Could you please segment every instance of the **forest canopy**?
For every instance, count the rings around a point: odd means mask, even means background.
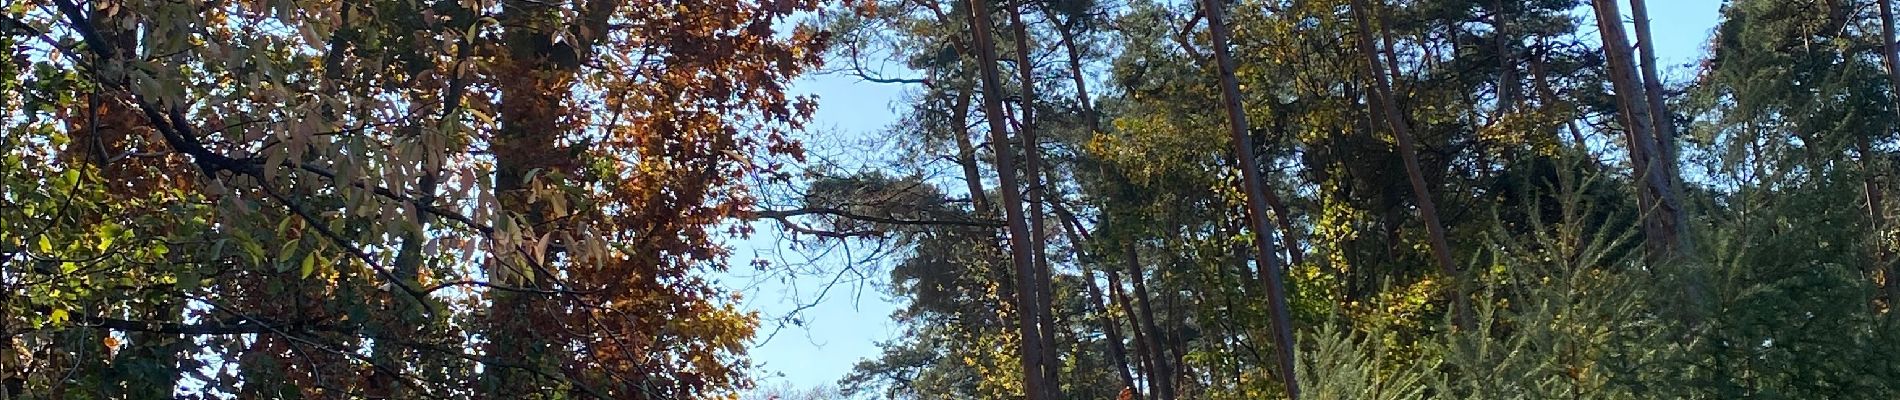
[[[1671,22],[1640,0],[952,0],[440,0],[11,0],[0,15],[0,338],[0,399],[308,398],[675,399],[1363,399],[1900,398],[1900,233],[1889,220],[1900,157],[1900,65],[1892,0],[1727,0],[1696,64],[1660,65],[1651,25]],[[798,250],[857,254],[834,267],[881,273],[903,331],[832,386],[809,390],[760,384],[748,349],[766,322],[713,276],[733,267],[734,241],[757,234],[787,238]],[[865,135],[885,153],[839,158],[838,133],[810,127],[819,99],[792,88],[801,78],[817,75],[901,89],[896,123]]]
[[[256,1],[33,0],[7,3],[0,45],[9,55],[0,72],[0,102],[7,111],[0,168],[0,263],[5,268],[0,328],[10,343],[5,351],[5,398],[417,398],[699,398],[728,395],[746,383],[744,346],[755,331],[756,317],[735,307],[730,293],[705,281],[701,272],[725,268],[724,221],[752,207],[744,181],[773,176],[781,163],[798,160],[802,150],[790,136],[811,115],[812,100],[786,94],[786,83],[818,64],[826,34],[785,22],[818,6],[815,2],[431,1],[396,0]]]

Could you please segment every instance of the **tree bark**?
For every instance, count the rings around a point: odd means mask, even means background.
[[[1082,244],[1090,241],[1089,235],[1074,215],[1059,205],[1053,205],[1052,210],[1066,223],[1062,225],[1083,273],[1082,279],[1089,296],[1090,304],[1101,316],[1101,327],[1109,342],[1108,350],[1111,360],[1117,367],[1117,371],[1126,389],[1133,390],[1137,385],[1129,365],[1125,346],[1117,320],[1105,305],[1103,291],[1095,281],[1091,265],[1096,262],[1082,250]]]
[[[971,0],[973,44],[977,54],[983,94],[983,105],[990,131],[1003,206],[1012,261],[1016,276],[1015,304],[1017,311],[1020,346],[1019,355],[1026,395],[1029,400],[1051,400],[1045,387],[1044,375],[1039,360],[1042,353],[1037,314],[1038,302],[1035,296],[1036,280],[1034,248],[1030,242],[1033,236],[1024,215],[1023,196],[1018,185],[1017,166],[1014,151],[1008,147],[1010,142],[1003,107],[1002,90],[992,34],[993,25],[989,3],[984,0]]]
[[[1147,357],[1152,365],[1149,379],[1151,388],[1161,400],[1174,400],[1176,395],[1173,383],[1173,371],[1169,363],[1162,334],[1158,326],[1141,266],[1135,242],[1130,239],[1124,246],[1128,272],[1134,293],[1137,315],[1145,341],[1144,348]]]
[[[1065,49],[1068,70],[1076,90],[1076,100],[1083,113],[1084,122],[1092,135],[1102,133],[1099,116],[1094,107],[1088,88],[1086,77],[1083,73],[1081,53],[1068,23],[1056,28],[1061,46]],[[1120,367],[1120,372],[1129,393],[1136,398],[1142,398],[1142,391],[1134,373],[1130,372],[1127,350],[1124,345],[1118,322],[1101,302],[1096,298],[1095,305],[1105,314],[1105,330],[1111,342],[1110,353]],[[1121,280],[1114,268],[1105,268],[1104,273],[1108,280],[1109,285],[1106,295],[1123,310],[1130,315],[1135,315],[1127,297],[1121,289]],[[1138,325],[1130,322],[1139,361],[1136,368],[1152,381],[1155,372],[1154,365],[1145,350],[1145,336]],[[1083,238],[1087,235],[1074,215],[1059,207],[1054,210],[1069,222],[1072,238],[1079,233]],[[1092,292],[1098,290],[1091,276],[1085,271],[1085,280],[1093,298],[1101,296]],[[1056,20],[1054,13],[1045,8],[1043,13],[1052,21]],[[1154,384],[1147,386],[1149,395],[1155,395]]]
[[[1276,222],[1279,226],[1281,234],[1279,236],[1290,260],[1290,266],[1304,265],[1304,253],[1299,243],[1299,238],[1295,236],[1295,227],[1291,219],[1291,212],[1282,199],[1273,190],[1264,190],[1263,194]]]
[[[1380,28],[1387,41],[1382,52],[1375,44],[1370,23],[1372,9],[1362,0],[1353,0],[1352,5],[1359,30],[1360,47],[1367,60],[1368,73],[1374,80],[1374,97],[1378,97],[1383,118],[1392,131],[1415,198],[1415,203],[1427,232],[1434,259],[1440,271],[1451,283],[1452,300],[1458,326],[1468,330],[1476,323],[1468,302],[1461,288],[1464,277],[1454,262],[1444,226],[1439,220],[1431,192],[1418,161],[1415,139],[1412,135],[1404,114],[1398,107],[1388,73],[1397,74],[1397,59],[1389,32]],[[1381,60],[1383,52],[1385,60]]]
[[[1892,262],[1892,249],[1886,239],[1886,224],[1885,207],[1881,190],[1869,164],[1871,147],[1863,134],[1861,141],[1864,179],[1864,188],[1875,235],[1875,264],[1883,273],[1883,286],[1886,293],[1889,316],[1900,316],[1900,307],[1894,306],[1900,303],[1900,266]],[[1882,26],[1882,57],[1887,68],[1891,96],[1900,96],[1900,43],[1896,42],[1896,25],[1891,0],[1877,0]]]
[[[1652,262],[1676,258],[1680,249],[1678,228],[1675,215],[1680,212],[1679,203],[1674,202],[1665,165],[1654,135],[1654,119],[1651,114],[1652,108],[1646,105],[1647,98],[1645,85],[1639,80],[1636,64],[1631,53],[1631,47],[1621,24],[1621,15],[1615,0],[1593,0],[1596,18],[1609,66],[1610,77],[1617,94],[1620,119],[1625,127],[1631,163],[1634,168],[1639,204],[1643,210],[1643,222],[1647,245]]]
[[[515,219],[525,239],[558,234],[548,221],[547,202],[534,199],[534,182],[527,179],[530,171],[542,171],[536,179],[550,179],[573,168],[575,160],[557,141],[568,132],[560,120],[567,114],[565,90],[553,90],[571,85],[580,68],[578,55],[586,52],[587,40],[554,41],[552,30],[564,23],[553,12],[553,4],[524,0],[512,0],[502,3],[503,40],[507,49],[497,64],[503,73],[512,76],[497,87],[501,99],[500,128],[489,145],[495,160],[494,190],[503,217]],[[558,349],[542,324],[555,317],[556,307],[549,298],[536,294],[494,290],[489,295],[493,299],[486,334],[489,339],[479,391],[485,398],[523,398],[557,391],[561,384],[544,376],[559,366]],[[514,252],[499,253],[488,261],[491,280],[517,286],[543,288],[551,285],[555,254],[517,256]]]
[[[1140,322],[1140,315],[1127,292],[1119,271],[1115,268],[1104,268],[1103,271],[1108,280],[1107,292],[1114,306],[1130,317],[1129,325],[1131,334],[1130,341],[1134,345],[1133,353],[1135,357],[1136,375],[1148,384],[1136,391],[1146,390],[1148,399],[1156,398],[1158,391],[1152,382],[1156,373],[1155,365],[1148,352],[1146,335]]]
[[[968,117],[974,89],[968,85],[959,84],[955,101],[951,113],[952,134],[958,147],[958,163],[961,168],[973,208],[978,214],[994,214],[995,211],[989,203],[984,189],[975,147],[970,135]]]
[[[1642,60],[1641,69],[1645,97],[1651,118],[1656,152],[1655,171],[1662,174],[1666,192],[1659,196],[1659,201],[1668,214],[1660,216],[1668,226],[1674,256],[1688,254],[1693,248],[1690,237],[1682,232],[1687,227],[1687,217],[1681,201],[1683,183],[1680,177],[1678,151],[1676,142],[1677,132],[1672,113],[1667,108],[1664,89],[1658,72],[1657,59],[1645,0],[1630,0],[1638,46]]]
[[[1508,3],[1503,0],[1493,1],[1495,8],[1493,18],[1495,44],[1497,48],[1500,69],[1497,90],[1498,107],[1500,116],[1515,109],[1519,100],[1518,92],[1520,88],[1517,73],[1516,41],[1508,24],[1510,14],[1505,9]]]
[[[1053,291],[1050,265],[1047,259],[1045,230],[1046,215],[1043,199],[1045,194],[1037,119],[1034,110],[1036,99],[1034,68],[1031,57],[1028,26],[1022,20],[1022,3],[1009,7],[1009,19],[1015,31],[1015,46],[1018,77],[1021,87],[1019,113],[1021,120],[1019,137],[1025,158],[1024,175],[1027,179],[1028,188],[1025,201],[1029,208],[1029,223],[1034,256],[1036,313],[1042,350],[1039,363],[1042,368],[1050,399],[1062,399],[1059,372],[1061,364],[1058,358],[1056,327],[1053,314]]]
[[[1529,59],[1529,66],[1532,82],[1537,92],[1540,107],[1550,107],[1556,104],[1560,99],[1549,83],[1549,78],[1544,69],[1546,56],[1540,52],[1532,55]],[[1574,118],[1568,118],[1565,123],[1569,129],[1572,141],[1577,148],[1587,150],[1588,144],[1580,129],[1578,129]]]
[[[1247,194],[1249,220],[1255,232],[1257,267],[1266,280],[1268,302],[1274,324],[1272,329],[1282,383],[1290,398],[1298,400],[1300,392],[1294,368],[1294,342],[1282,268],[1274,244],[1273,231],[1268,218],[1267,191],[1260,173],[1244,109],[1244,103],[1235,75],[1236,65],[1230,53],[1227,27],[1224,22],[1223,1],[1203,0],[1202,5],[1207,16],[1213,48],[1220,73],[1220,81],[1233,149],[1242,173],[1243,186]]]
[[[1292,213],[1280,196],[1270,188],[1266,188],[1263,192],[1267,204],[1280,230],[1279,235],[1282,245],[1288,256],[1289,268],[1300,265],[1304,263],[1304,253],[1300,244],[1299,232],[1294,225],[1291,218]],[[1287,131],[1288,124],[1286,113],[1274,112],[1272,118],[1270,129],[1280,137],[1290,137]]]

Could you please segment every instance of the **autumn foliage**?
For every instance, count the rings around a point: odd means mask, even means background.
[[[31,0],[9,3],[0,13],[0,43],[9,59],[0,66],[0,103],[7,111],[0,169],[0,261],[7,289],[0,297],[4,398],[133,398],[238,396],[252,398],[698,398],[724,396],[747,384],[745,348],[757,321],[700,274],[724,268],[730,217],[746,215],[754,200],[745,185],[804,155],[792,133],[811,117],[814,99],[788,95],[786,84],[818,63],[826,34],[797,24],[796,14],[819,7],[815,1],[396,1],[370,0],[197,2]]]

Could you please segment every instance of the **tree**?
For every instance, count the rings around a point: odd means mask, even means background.
[[[698,274],[725,267],[716,227],[752,207],[744,183],[803,153],[789,135],[812,113],[810,99],[787,96],[783,85],[817,63],[825,35],[807,28],[781,33],[777,21],[817,6],[815,2],[704,2],[663,10],[615,1],[500,4],[355,0],[290,4],[209,3],[24,1],[6,9],[0,28],[7,30],[6,128],[5,217],[7,242],[0,255],[8,283],[3,300],[9,363],[10,398],[168,397],[182,384],[207,397],[517,397],[700,398],[724,395],[745,382],[743,347],[756,322]]]
[[[1008,132],[1007,123],[1003,118],[1002,92],[992,34],[991,9],[981,0],[970,2],[972,30],[972,45],[976,48],[977,60],[983,91],[983,107],[989,124],[991,143],[996,146],[995,163],[1005,216],[1008,226],[1009,246],[1016,273],[1016,310],[1018,314],[1024,389],[1031,399],[1048,399],[1054,392],[1045,386],[1053,383],[1044,381],[1048,375],[1042,363],[1043,345],[1040,324],[1039,298],[1035,246],[1030,242],[1036,239],[1023,212],[1024,201],[1016,169],[1018,165]]]
[[[1249,127],[1235,73],[1235,66],[1229,51],[1223,5],[1210,0],[1202,2],[1202,8],[1206,13],[1211,34],[1211,46],[1218,61],[1221,85],[1232,141],[1242,174],[1242,184],[1246,191],[1248,215],[1258,248],[1255,259],[1264,282],[1273,318],[1274,341],[1283,385],[1289,398],[1298,399],[1300,393],[1294,370],[1295,346],[1287,303],[1284,280],[1267,215],[1266,192],[1255,161],[1254,147],[1247,132]]]
[[[1383,49],[1376,45],[1373,37],[1370,13],[1375,12],[1362,0],[1354,0],[1352,9],[1358,24],[1360,49],[1366,59],[1368,75],[1373,79],[1373,102],[1379,104],[1381,118],[1392,131],[1413,193],[1420,217],[1426,227],[1434,258],[1441,273],[1452,282],[1454,311],[1457,315],[1459,327],[1468,329],[1473,325],[1470,307],[1458,284],[1464,278],[1452,258],[1450,246],[1444,226],[1439,220],[1432,193],[1417,159],[1417,145],[1405,116],[1398,105],[1399,99],[1394,96],[1388,73],[1396,75],[1397,61],[1390,34],[1382,30],[1387,44]]]
[[[1652,98],[1647,92],[1651,86],[1644,77],[1653,74],[1653,66],[1644,66],[1642,76],[1638,75],[1637,64],[1624,30],[1618,5],[1613,0],[1592,0],[1612,83],[1615,88],[1619,114],[1624,126],[1629,157],[1639,183],[1638,195],[1640,207],[1644,209],[1645,235],[1650,252],[1659,259],[1670,259],[1680,256],[1686,243],[1681,231],[1684,219],[1681,202],[1676,193],[1678,177],[1674,177],[1674,168],[1665,148],[1674,144],[1660,141],[1671,134],[1658,134],[1658,129],[1670,129],[1656,122],[1670,119],[1667,115],[1657,116],[1658,111],[1664,111],[1660,93]],[[1646,30],[1648,21],[1639,17],[1639,36]]]

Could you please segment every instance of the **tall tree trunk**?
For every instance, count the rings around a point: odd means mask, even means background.
[[[1881,21],[1882,58],[1888,70],[1887,76],[1893,96],[1900,97],[1900,42],[1896,42],[1896,25],[1892,3],[1893,0],[1875,0],[1878,5]],[[1900,108],[1896,108],[1896,113],[1900,113]]]
[[[1052,204],[1052,209],[1063,221],[1062,227],[1071,244],[1075,257],[1082,268],[1082,277],[1092,308],[1101,315],[1100,325],[1108,341],[1108,352],[1111,360],[1117,368],[1118,375],[1127,389],[1132,390],[1138,386],[1130,369],[1125,346],[1117,320],[1105,305],[1103,291],[1094,279],[1094,273],[1091,267],[1097,259],[1089,257],[1082,248],[1083,244],[1091,241],[1088,232],[1083,229],[1078,218],[1058,204]]]
[[[1056,28],[1061,46],[1065,49],[1068,71],[1075,87],[1076,100],[1082,111],[1085,123],[1091,135],[1102,133],[1099,117],[1089,94],[1086,77],[1083,73],[1081,53],[1068,23]],[[1099,299],[1094,299],[1097,308],[1105,314],[1105,330],[1111,343],[1110,349],[1111,355],[1120,367],[1120,372],[1127,390],[1136,398],[1142,397],[1142,391],[1135,375],[1130,371],[1126,348],[1120,330],[1120,324],[1108,311]],[[1127,297],[1121,289],[1122,285],[1118,272],[1113,268],[1105,268],[1104,273],[1110,285],[1105,295],[1128,315],[1135,315]],[[1144,347],[1145,339],[1140,327],[1130,321],[1139,361],[1136,365],[1151,381],[1156,374],[1154,365]],[[1058,207],[1056,211],[1069,222],[1072,236],[1077,234],[1086,235],[1075,216]],[[1091,274],[1085,271],[1085,280],[1093,298],[1099,296]],[[1052,21],[1056,21],[1055,14],[1045,7],[1044,14]],[[1151,396],[1156,393],[1154,385],[1150,384],[1147,391]]]
[[[982,177],[974,143],[970,136],[968,119],[974,88],[966,84],[958,84],[956,99],[950,112],[952,125],[950,134],[954,136],[958,150],[957,159],[962,171],[973,207],[977,213],[992,214],[996,211],[992,207],[983,188]]]
[[[1653,109],[1646,104],[1648,97],[1645,86],[1640,80],[1630,44],[1621,23],[1621,15],[1615,0],[1593,0],[1597,22],[1620,110],[1619,115],[1627,132],[1626,138],[1629,143],[1629,157],[1634,168],[1639,188],[1638,199],[1642,208],[1646,239],[1652,260],[1666,260],[1675,258],[1681,250],[1679,228],[1676,223],[1676,214],[1681,212],[1679,203],[1674,201],[1667,166],[1655,137]]]
[[[1141,320],[1139,312],[1128,294],[1122,279],[1120,271],[1116,268],[1104,268],[1103,271],[1108,279],[1107,292],[1114,306],[1130,317],[1129,325],[1131,334],[1130,341],[1134,347],[1136,372],[1141,381],[1148,383],[1140,388],[1147,392],[1147,396],[1142,398],[1155,399],[1158,395],[1158,390],[1153,383],[1156,369],[1155,363],[1149,356],[1147,345],[1148,341],[1143,326],[1138,322]]]
[[[1657,198],[1666,215],[1658,216],[1667,224],[1674,256],[1688,254],[1693,248],[1690,236],[1683,232],[1687,225],[1687,213],[1682,204],[1683,183],[1680,176],[1677,143],[1677,131],[1672,114],[1667,107],[1663,86],[1658,72],[1657,59],[1645,0],[1630,0],[1638,46],[1642,63],[1640,69],[1643,81],[1644,93],[1651,119],[1656,149],[1654,171],[1661,174],[1666,191]]]
[[[1304,264],[1304,255],[1298,239],[1295,234],[1296,230],[1291,218],[1291,212],[1284,202],[1274,191],[1269,189],[1263,191],[1266,202],[1273,214],[1274,218],[1280,229],[1280,238],[1287,253],[1292,266]]]
[[[1404,167],[1408,176],[1421,219],[1426,229],[1433,255],[1439,269],[1451,282],[1452,300],[1457,323],[1462,329],[1470,329],[1476,322],[1462,288],[1463,278],[1460,270],[1454,263],[1444,226],[1439,220],[1431,192],[1419,165],[1415,140],[1405,119],[1405,115],[1398,107],[1387,69],[1395,76],[1398,70],[1394,46],[1389,33],[1380,28],[1387,41],[1382,53],[1375,45],[1370,22],[1372,9],[1362,0],[1353,0],[1352,5],[1359,30],[1360,47],[1367,60],[1368,73],[1374,80],[1374,91],[1386,123],[1393,132]],[[1383,52],[1385,60],[1381,60]]]
[[[1170,377],[1170,386],[1174,388],[1177,397],[1196,398],[1193,394],[1185,391],[1183,384],[1191,372],[1184,363],[1186,339],[1184,339],[1185,313],[1181,306],[1182,296],[1179,290],[1158,290],[1156,296],[1163,296],[1163,307],[1166,312],[1166,322],[1164,328],[1166,348],[1172,373]],[[1168,253],[1170,260],[1169,265],[1178,265],[1178,253]],[[1179,282],[1178,278],[1174,281]]]
[[[1022,3],[1009,7],[1009,18],[1014,29],[1017,70],[1021,87],[1019,112],[1021,119],[1019,136],[1025,157],[1024,172],[1028,185],[1025,201],[1028,205],[1031,240],[1034,256],[1036,313],[1042,350],[1039,363],[1042,368],[1050,399],[1062,399],[1059,375],[1060,363],[1057,352],[1056,327],[1053,314],[1053,291],[1050,265],[1047,259],[1045,228],[1046,216],[1043,198],[1045,194],[1038,130],[1038,121],[1034,108],[1037,100],[1028,26],[1022,20]]]
[[[983,96],[983,105],[990,131],[1003,206],[1007,224],[1008,238],[1016,280],[1015,300],[1018,320],[1018,333],[1021,343],[1019,355],[1023,376],[1025,392],[1029,400],[1049,400],[1045,379],[1040,362],[1042,334],[1038,326],[1038,301],[1034,295],[1037,285],[1034,248],[1031,242],[1034,237],[1024,215],[1024,200],[1018,182],[1014,150],[1010,149],[999,74],[992,31],[991,8],[986,0],[972,0],[970,4],[972,15],[972,36],[978,59]]]
[[[571,84],[579,68],[572,45],[553,42],[552,32],[560,26],[552,4],[525,0],[511,0],[503,3],[504,42],[507,50],[498,65],[510,77],[498,87],[501,99],[500,129],[489,144],[495,159],[494,189],[499,208],[522,227],[523,237],[536,238],[556,230],[547,224],[545,202],[536,202],[532,193],[534,183],[527,180],[530,171],[543,170],[537,180],[553,179],[553,171],[566,171],[574,161],[557,146],[557,140],[567,132],[560,120],[567,113],[565,105],[566,87]],[[561,390],[558,382],[542,377],[559,366],[556,347],[541,324],[554,317],[556,307],[543,295],[491,290],[492,305],[486,335],[490,340],[487,346],[480,391],[487,399],[522,398]],[[526,255],[502,252],[489,260],[491,280],[515,286],[544,287],[550,284],[554,254]]]
[[[1151,389],[1161,400],[1174,400],[1176,395],[1173,380],[1174,373],[1166,355],[1164,336],[1158,326],[1139,258],[1135,241],[1129,239],[1124,245],[1127,269],[1134,293],[1137,316],[1145,341],[1144,345],[1145,355],[1151,362],[1152,368],[1149,378]]]
[[[1886,225],[1885,206],[1880,188],[1868,164],[1871,147],[1864,142],[1868,140],[1862,135],[1862,145],[1863,173],[1868,175],[1864,184],[1868,205],[1868,209],[1876,236],[1876,250],[1875,263],[1883,272],[1883,285],[1886,293],[1889,316],[1899,316],[1900,304],[1900,265],[1896,265],[1891,258],[1893,250],[1886,239]],[[1882,26],[1882,55],[1887,68],[1891,96],[1900,97],[1900,43],[1896,43],[1896,24],[1891,0],[1877,0]],[[1900,117],[1895,120],[1896,126],[1900,126]]]
[[[1510,13],[1505,9],[1511,4],[1503,0],[1497,0],[1493,2],[1495,10],[1493,15],[1494,39],[1499,61],[1499,79],[1497,83],[1497,93],[1498,107],[1500,115],[1515,109],[1519,100],[1518,92],[1520,88],[1517,72],[1516,41],[1509,24]]]
[[[1104,295],[1094,279],[1094,272],[1087,264],[1083,264],[1083,279],[1086,285],[1091,306],[1101,314],[1101,324],[1109,344],[1108,353],[1125,388],[1133,389],[1137,386],[1127,359],[1125,344],[1119,328],[1119,322],[1109,311],[1103,300]]]
[[[1532,75],[1532,82],[1537,92],[1540,107],[1550,107],[1561,100],[1549,83],[1549,78],[1544,69],[1546,55],[1542,54],[1544,50],[1540,50],[1529,58],[1529,69]],[[1566,118],[1566,124],[1569,129],[1572,141],[1577,148],[1587,150],[1587,144],[1586,139],[1578,128],[1574,118]],[[1540,49],[1545,48],[1540,41]]]
[[[428,335],[430,328],[440,326],[444,319],[423,312],[434,308],[422,302],[429,300],[405,296],[391,296],[383,306],[383,311],[395,317],[392,325],[384,328],[384,335],[399,337]],[[392,269],[393,278],[412,286],[419,287],[424,258],[423,249],[429,239],[426,232],[434,214],[419,212],[413,215],[414,228],[405,234]],[[375,387],[382,389],[381,396],[391,398],[411,397],[402,376],[393,376],[385,371],[403,372],[402,366],[414,353],[405,346],[391,342],[374,345],[371,361],[380,366],[372,382]],[[415,190],[417,204],[431,206],[435,203],[443,167],[447,161],[448,148],[425,149],[426,159],[423,163],[424,171]],[[442,96],[441,119],[453,118],[459,113],[465,89],[464,80],[459,75],[450,77]],[[343,72],[340,65],[343,37],[340,30],[331,44],[331,55],[327,57],[324,80],[327,86],[340,78]],[[459,47],[459,58],[450,62],[450,71],[459,71],[458,63],[469,56],[473,46],[463,42]],[[418,144],[437,143],[420,136],[441,134],[419,126],[412,129]],[[349,22],[353,1],[343,1],[341,14],[346,27]]]
[[[1869,216],[1872,266],[1870,270],[1880,272],[1883,278],[1883,291],[1887,298],[1889,310],[1893,310],[1892,304],[1900,298],[1892,295],[1896,277],[1889,264],[1891,256],[1889,247],[1886,241],[1884,202],[1884,196],[1878,185],[1872,159],[1875,153],[1867,136],[1863,134],[1856,138],[1856,150],[1859,156],[1858,165],[1861,169],[1863,192],[1866,210]]]
[[[1300,244],[1299,232],[1294,225],[1291,218],[1292,213],[1280,196],[1270,188],[1266,188],[1263,192],[1266,202],[1280,230],[1279,237],[1290,261],[1289,266],[1296,266],[1304,263],[1304,253]],[[1273,112],[1270,128],[1279,137],[1290,137],[1287,131],[1289,125],[1286,113],[1280,112]]]
[[[1265,280],[1267,298],[1273,321],[1272,330],[1282,385],[1291,399],[1298,399],[1300,392],[1294,368],[1294,340],[1281,263],[1274,244],[1273,229],[1268,219],[1267,190],[1260,172],[1244,109],[1244,103],[1235,75],[1236,67],[1229,48],[1228,29],[1224,22],[1224,3],[1214,0],[1205,0],[1201,3],[1208,20],[1213,48],[1220,73],[1220,84],[1234,153],[1242,173],[1243,186],[1247,194],[1248,214],[1258,250],[1255,255],[1257,267]]]

